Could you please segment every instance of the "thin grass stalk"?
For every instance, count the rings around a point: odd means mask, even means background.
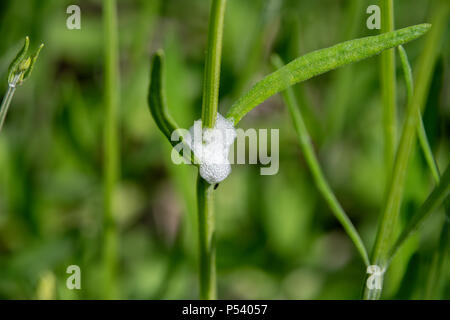
[[[444,201],[445,213],[444,223],[440,237],[437,255],[434,258],[430,273],[426,291],[426,296],[429,297],[434,290],[431,288],[435,287],[441,274],[440,270],[443,270],[443,264],[445,263],[446,249],[449,245],[447,242],[449,231],[448,229],[450,221],[450,206],[448,201]],[[420,110],[419,113],[419,123],[417,128],[420,145],[429,168],[436,185],[440,185],[441,179],[437,162],[434,157],[428,141]],[[391,250],[389,260],[392,260],[395,254],[409,237],[425,217],[432,212],[427,212],[419,219],[422,210],[410,220],[394,246]],[[399,46],[399,53],[405,78],[408,100],[411,101],[413,97],[413,79],[411,67],[405,49],[401,46]]]
[[[118,36],[117,15],[116,0],[103,0],[104,62],[104,106],[105,110],[104,131],[104,169],[103,173],[104,201],[103,224],[103,243],[102,243],[104,270],[104,294],[106,298],[112,299],[117,297],[117,263],[118,258],[117,254],[118,244],[117,228],[113,210],[113,199],[119,175],[119,154],[118,131],[118,110],[120,97],[119,92],[119,59]]]
[[[226,0],[213,0],[210,15],[208,31],[208,39],[206,56],[205,69],[203,88],[202,115],[202,123],[204,128],[213,128],[216,120],[218,106],[219,94],[221,59],[224,18],[226,4]]]
[[[372,264],[385,268],[388,262],[388,256],[398,218],[403,195],[404,183],[410,155],[414,144],[417,127],[419,123],[419,113],[423,110],[429,89],[431,77],[445,26],[448,4],[446,1],[440,1],[440,5],[436,7],[432,20],[432,27],[430,32],[426,39],[424,50],[421,55],[419,61],[413,97],[408,106],[401,138],[397,152],[392,173],[389,180],[387,197],[383,208],[381,220],[376,239],[372,257]],[[376,292],[371,292],[366,288],[364,298],[379,298],[381,294],[381,290],[376,290]]]
[[[395,64],[395,49],[390,49],[381,53],[380,57],[381,67],[381,87],[382,101],[383,119],[384,141],[384,149],[386,176],[387,178],[391,171],[396,149],[396,143],[397,127],[396,123],[397,119],[396,102],[396,87]],[[394,30],[394,9],[393,0],[381,0],[381,33],[389,32]]]
[[[439,170],[436,161],[434,157],[428,140],[420,110],[418,110],[419,117],[419,121],[417,127],[417,132],[420,144],[424,157],[429,168],[433,178],[436,183],[439,183],[440,177]],[[399,46],[398,50],[403,71],[406,86],[407,96],[407,103],[410,104],[413,98],[414,84],[413,78],[412,71],[407,54],[403,46]]]
[[[421,224],[425,219],[428,216],[448,197],[450,190],[450,166],[448,166],[442,177],[439,184],[437,185],[424,203],[416,214],[410,219],[402,232],[395,243],[390,250],[388,254],[387,267],[400,248]]]
[[[199,174],[197,181],[198,230],[199,238],[199,277],[200,299],[207,300],[211,300],[216,299],[216,279],[214,229],[213,186],[206,182]],[[226,0],[213,0],[210,15],[204,79],[203,90],[202,115],[202,120],[203,128],[214,128],[218,106],[222,44],[224,17],[226,4]]]
[[[290,114],[296,131],[300,146],[310,170],[317,188],[324,198],[333,213],[345,230],[357,249],[365,265],[369,266],[369,259],[367,251],[356,229],[340,204],[328,183],[324,175],[314,150],[309,133],[305,124],[299,107],[296,100],[292,87],[288,87],[282,94],[285,103],[288,108]],[[274,56],[272,60],[273,65],[277,69],[281,68],[284,64],[280,57]]]
[[[215,225],[213,193],[213,187],[198,174],[197,185],[198,224],[199,232],[199,260],[200,264],[199,273],[200,299],[205,300],[213,300],[217,298],[216,293],[216,278],[215,255],[215,240],[214,235],[215,229]]]
[[[434,255],[427,282],[424,295],[425,299],[439,299],[441,291],[445,283],[446,284],[448,259],[450,244],[450,201],[448,195],[444,202],[445,212],[446,212],[444,220],[439,239],[438,248]]]
[[[0,109],[0,133],[2,129],[10,106],[10,105],[16,89],[16,86],[13,85],[9,85],[6,93],[2,101],[2,103]]]

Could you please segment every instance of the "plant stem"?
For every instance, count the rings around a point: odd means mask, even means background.
[[[441,231],[438,248],[432,263],[430,274],[426,288],[425,297],[429,299],[434,295],[438,296],[440,284],[445,282],[445,275],[446,265],[450,244],[450,201],[448,198],[444,201],[445,215],[445,219]],[[431,69],[434,65],[437,54],[437,50],[440,42],[444,37],[444,35],[448,21],[448,15],[450,11],[450,3],[445,0],[441,0],[435,3],[432,20],[434,31],[427,38],[427,46],[431,46],[428,53],[429,58],[423,57],[424,63],[428,62]]]
[[[198,221],[199,243],[200,267],[199,271],[200,289],[200,299],[205,300],[211,300],[216,299],[216,287],[215,254],[214,227],[213,189],[213,186],[211,185],[198,175],[197,184]]]
[[[408,104],[406,116],[402,134],[389,183],[387,198],[384,207],[372,257],[372,263],[383,268],[387,266],[388,255],[399,213],[403,195],[403,190],[407,167],[412,148],[414,143],[416,130],[419,120],[419,112],[421,113],[425,103],[429,89],[430,82],[440,43],[445,26],[447,5],[446,1],[441,1],[435,12],[430,33],[426,38],[425,48],[420,57],[417,71],[416,82],[412,99]],[[365,295],[366,299],[371,294],[366,287]],[[381,290],[377,290],[376,299],[381,294]]]
[[[425,299],[438,299],[440,298],[439,294],[441,289],[446,281],[447,275],[446,275],[448,256],[449,249],[450,243],[450,201],[448,197],[444,200],[445,214],[444,222],[441,231],[437,251],[434,255],[430,269],[429,276],[427,282],[425,293]]]
[[[105,277],[104,289],[104,293],[107,298],[116,298],[117,294],[116,282],[117,260],[117,248],[118,244],[116,224],[113,209],[113,199],[119,172],[118,120],[117,114],[119,105],[119,59],[118,34],[116,4],[116,0],[103,0],[104,44],[104,66],[105,70],[104,75],[104,95],[105,111],[104,134],[104,202],[103,225],[103,253]]]
[[[431,174],[435,182],[438,183],[440,179],[440,176],[438,167],[435,159],[432,152],[427,136],[422,117],[420,113],[419,114],[419,121],[417,131],[419,141],[424,157],[431,172]]]
[[[219,94],[220,75],[222,44],[224,17],[226,4],[226,0],[213,0],[210,13],[204,80],[203,90],[202,119],[203,128],[213,128],[216,120],[218,106]],[[198,220],[200,273],[199,275],[200,299],[205,299],[209,300],[216,299],[215,254],[214,231],[213,187],[198,175],[197,185]]]
[[[296,101],[292,87],[288,88],[282,92],[283,97],[293,121],[295,129],[297,133],[300,146],[310,169],[315,183],[320,192],[325,199],[333,213],[342,225],[359,252],[365,265],[369,265],[369,258],[365,247],[357,231],[349,218],[341,206],[326,180],[314,151],[310,136],[308,132],[300,110]],[[284,63],[278,56],[274,56],[272,60],[275,68],[279,68],[283,67]]]
[[[409,220],[407,225],[404,229],[399,237],[389,252],[388,257],[388,265],[398,251],[402,245],[425,219],[428,215],[432,213],[447,197],[450,191],[450,166],[448,166],[442,177],[439,184],[435,188],[424,203],[416,214]]]
[[[384,144],[385,152],[386,177],[388,177],[391,171],[396,149],[396,123],[397,119],[396,112],[396,88],[395,65],[395,49],[390,49],[381,53],[381,85],[383,112]],[[394,11],[393,0],[381,0],[381,33],[389,32],[394,30]]]
[[[0,109],[0,133],[1,131],[7,114],[14,94],[16,89],[16,87],[11,85],[9,85],[6,93],[2,101],[2,103]]]
[[[428,166],[434,179],[437,184],[440,179],[438,167],[433,155],[426,133],[422,118],[421,111],[418,109],[419,119],[417,126],[417,132],[420,144],[422,150]],[[407,54],[403,46],[399,46],[398,50],[403,71],[407,92],[407,102],[408,104],[413,100],[414,84],[412,71]]]
[[[226,4],[226,0],[213,0],[210,15],[208,34],[208,40],[206,56],[205,71],[203,89],[202,117],[203,128],[210,128],[214,127],[218,108],[220,76],[221,62],[222,44],[224,17]]]
[[[441,179],[438,167],[430,146],[428,140],[422,119],[420,110],[419,113],[418,133],[420,144],[425,158],[436,184],[438,186],[416,215],[412,217],[392,248],[389,255],[389,262],[393,259],[396,253],[411,235],[414,231],[425,218],[434,211],[434,208],[438,206],[441,200],[447,196],[444,193],[446,189],[445,183],[448,183],[449,177],[445,176],[448,172],[444,173],[444,184],[440,186]],[[429,299],[432,298],[432,294],[439,288],[439,280],[444,273],[446,260],[447,250],[449,243],[450,204],[448,200],[444,201],[445,215],[444,222],[439,240],[438,250],[433,258],[426,287],[425,297]],[[399,52],[403,68],[408,95],[408,101],[411,101],[413,97],[413,79],[411,69],[406,52],[402,46],[399,46]],[[442,192],[442,199],[435,193]],[[429,204],[434,201],[436,203]]]

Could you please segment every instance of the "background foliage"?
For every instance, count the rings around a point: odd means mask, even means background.
[[[0,299],[35,298],[79,299],[84,298],[102,298],[99,281],[102,271],[99,257],[102,220],[102,159],[103,83],[101,2],[93,0],[66,1],[56,0],[2,0],[0,4],[0,96],[7,90],[7,67],[28,34],[34,48],[43,41],[45,45],[31,79],[17,91],[0,138]],[[202,80],[209,8],[209,0],[119,0],[121,91],[121,178],[114,209],[120,229],[120,261],[118,285],[121,298],[142,299],[197,298],[197,277],[195,194],[195,168],[175,165],[170,161],[170,146],[154,124],[147,107],[150,55],[159,48],[165,49],[168,103],[178,123],[187,128],[200,117]],[[231,176],[221,185],[216,197],[217,220],[216,226],[219,297],[241,299],[352,299],[360,297],[365,271],[356,251],[316,190],[297,143],[295,132],[281,99],[278,95],[251,112],[240,125],[244,127],[280,128],[280,170],[276,176],[259,176],[259,165],[235,165]],[[373,243],[384,194],[384,175],[379,74],[379,59],[373,58],[315,78],[294,88],[322,165],[334,191],[370,249]],[[299,1],[293,0],[229,0],[225,20],[220,113],[225,114],[232,102],[257,80],[271,71],[269,54],[277,52],[287,61],[307,52],[351,39],[378,33],[366,28],[366,7],[378,1],[341,0]],[[426,293],[429,271],[444,216],[441,210],[428,219],[426,224],[407,244],[395,259],[386,280],[385,298],[450,298],[449,267],[443,276],[439,292]],[[446,40],[435,69],[424,116],[427,133],[441,169],[448,163],[450,48]],[[402,214],[403,224],[425,199],[434,183],[420,150],[416,148],[409,168]],[[395,1],[396,28],[428,21],[431,0]],[[82,272],[82,291],[66,289],[66,267],[72,264],[80,265]],[[67,30],[66,7],[78,3],[82,12],[82,30]],[[398,62],[399,125],[405,109],[406,91]],[[423,38],[406,45],[413,68],[424,43]]]

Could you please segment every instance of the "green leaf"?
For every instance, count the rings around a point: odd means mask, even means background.
[[[172,144],[171,137],[172,133],[179,127],[172,118],[169,113],[166,103],[166,98],[164,94],[163,72],[164,54],[162,50],[155,53],[152,60],[150,84],[149,90],[148,101],[150,111],[157,125],[160,130]]]
[[[258,82],[243,96],[235,103],[232,106],[227,115],[227,118],[233,121],[235,125],[241,120],[244,115],[273,95],[299,82],[307,80],[313,77],[348,64],[362,60],[386,50],[418,38],[430,29],[431,24],[421,24],[383,34],[344,42],[332,47],[315,51],[298,58]]]

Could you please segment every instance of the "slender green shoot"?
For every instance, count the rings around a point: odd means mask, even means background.
[[[395,50],[393,49],[382,52],[380,57],[381,63],[381,87],[382,99],[383,121],[385,158],[386,178],[390,174],[395,155],[397,130],[396,89]],[[394,9],[393,0],[381,0],[380,6],[381,12],[381,33],[392,32],[394,29]]]
[[[117,297],[117,289],[116,284],[118,258],[117,254],[118,244],[117,228],[113,210],[113,198],[119,176],[119,154],[118,131],[118,111],[120,98],[119,91],[119,59],[118,36],[117,15],[116,0],[103,0],[104,62],[104,101],[105,107],[104,134],[104,201],[103,224],[103,259],[105,276],[104,281],[104,293],[107,298],[112,299]]]
[[[204,80],[203,89],[202,116],[202,123],[204,128],[213,128],[217,114],[219,95],[221,60],[224,17],[226,4],[226,0],[213,0],[210,15],[208,34]]]
[[[417,132],[421,148],[423,152],[425,159],[433,177],[436,183],[439,183],[440,177],[439,170],[436,161],[434,157],[427,137],[420,110],[418,110],[419,116],[419,122],[417,128]],[[408,59],[407,54],[403,46],[399,46],[398,50],[403,71],[404,75],[407,92],[407,100],[409,104],[412,101],[414,88],[412,70]]]
[[[213,186],[211,185],[198,175],[197,184],[197,197],[199,248],[199,273],[200,299],[205,300],[212,300],[216,299],[216,278],[215,255],[215,240],[214,233],[215,225],[213,193]]]
[[[379,35],[362,38],[341,43],[329,48],[318,50],[299,57],[278,70],[267,76],[258,82],[243,96],[236,102],[232,106],[227,114],[227,118],[233,121],[235,125],[241,120],[244,115],[273,95],[286,89],[287,87],[348,64],[353,63],[368,58],[381,52],[413,40],[421,36],[430,29],[430,24],[421,24]]]
[[[16,86],[10,84],[6,93],[2,101],[0,109],[0,133],[2,129],[10,106],[10,105],[16,89]]]
[[[436,13],[432,19],[433,27],[426,39],[424,50],[420,56],[417,70],[416,81],[412,100],[408,104],[402,134],[393,167],[392,173],[390,177],[386,201],[383,208],[381,220],[376,239],[372,259],[372,263],[383,268],[387,267],[390,245],[394,240],[393,238],[398,218],[403,195],[405,177],[410,155],[414,144],[416,131],[419,124],[420,117],[419,116],[424,107],[429,88],[431,77],[436,59],[443,31],[445,26],[446,8],[440,8]],[[371,294],[366,287],[365,295],[366,299]],[[377,290],[376,299],[381,295],[381,290]],[[446,1],[441,1],[442,6],[447,7]]]
[[[405,242],[431,213],[435,211],[438,206],[447,198],[450,192],[450,166],[448,166],[442,177],[439,184],[434,188],[433,192],[432,192],[416,214],[408,221],[408,223],[389,252],[388,255],[387,266],[398,251]]]
[[[450,208],[449,201],[444,200],[445,218],[440,237],[438,251],[433,261],[428,282],[426,292],[428,298],[437,286],[438,278],[442,275],[443,266],[445,263],[445,257],[447,253],[449,231],[450,215]],[[438,203],[431,205],[430,202],[440,200],[439,196],[432,194],[429,199],[419,211],[409,222],[391,250],[389,258],[389,262],[393,259],[396,253],[405,242],[413,233],[413,232],[428,215],[433,211],[432,209],[438,205]],[[428,166],[437,186],[441,183],[441,179],[437,162],[434,157],[430,146],[428,140],[420,112],[419,110],[419,116],[418,135],[421,147]],[[411,68],[406,52],[402,46],[399,46],[399,53],[405,78],[408,96],[408,101],[411,101],[413,97],[413,80]],[[435,191],[436,193],[445,191],[445,185],[439,188],[438,186]]]
[[[203,128],[210,128],[214,127],[217,114],[219,95],[220,72],[224,18],[226,4],[226,0],[213,0],[210,15],[207,47],[205,69],[203,92],[202,119]],[[199,174],[197,182],[198,227],[199,240],[200,270],[199,281],[201,299],[209,300],[216,299],[215,254],[214,229],[213,186],[206,182]]]
[[[305,124],[299,107],[295,98],[295,95],[292,88],[288,87],[285,91],[282,92],[282,96],[292,118],[299,142],[301,148],[312,174],[316,186],[326,201],[333,213],[344,228],[358,250],[365,265],[369,266],[369,259],[367,251],[356,229],[335,196],[324,175],[314,150],[309,133]],[[272,59],[272,63],[276,69],[282,68],[284,64],[280,57],[274,56]]]
[[[442,285],[446,283],[447,272],[446,274],[450,242],[450,200],[448,196],[444,201],[445,212],[445,216],[439,239],[438,247],[433,257],[432,264],[430,270],[424,295],[426,299],[439,299],[441,291],[444,286]]]

